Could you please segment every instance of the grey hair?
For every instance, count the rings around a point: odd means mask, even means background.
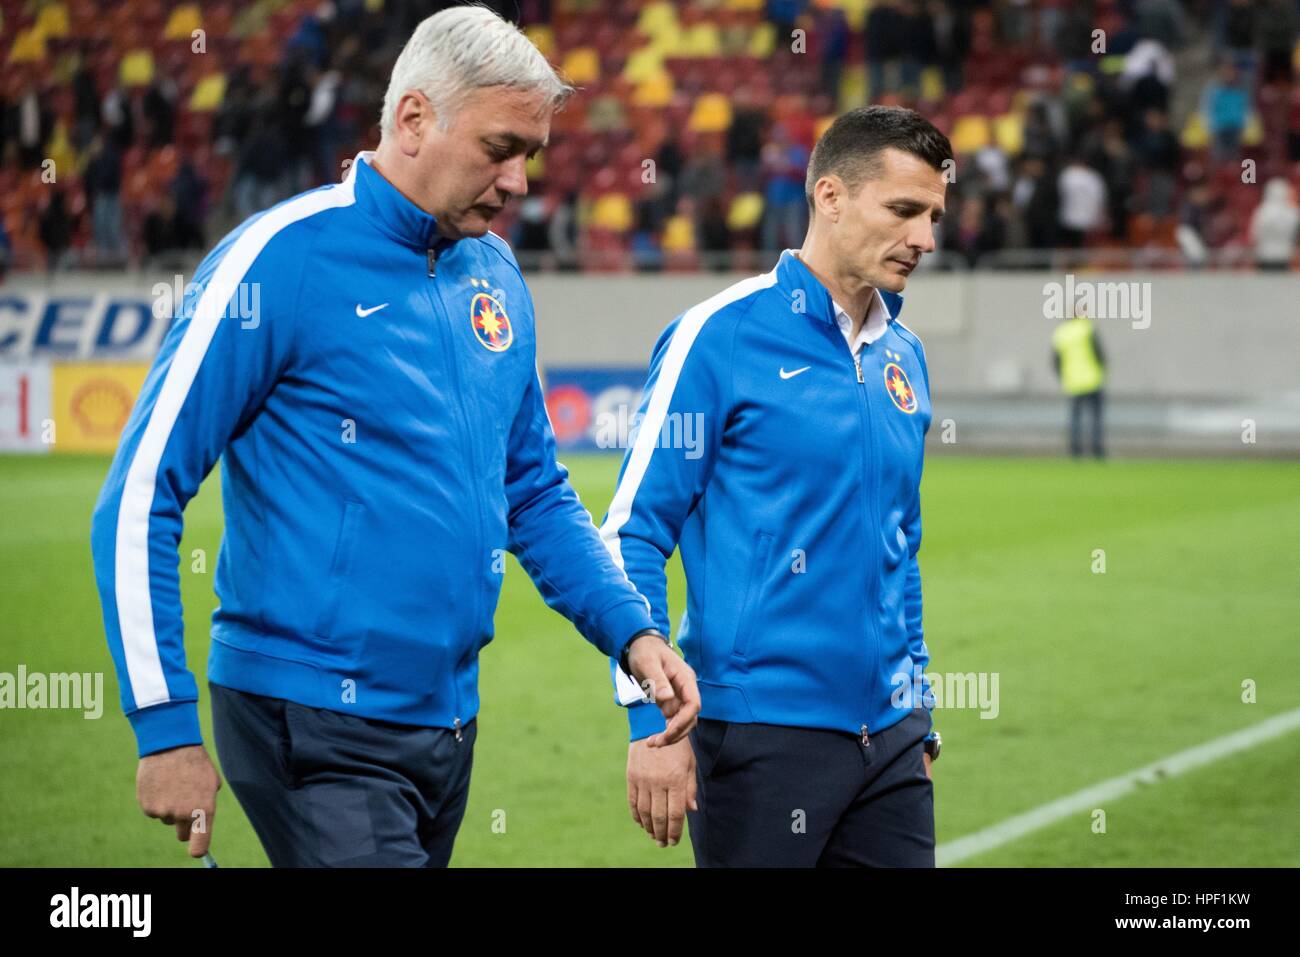
[[[436,113],[438,126],[445,130],[466,98],[476,89],[491,86],[506,86],[537,91],[549,97],[553,109],[559,109],[575,89],[563,81],[534,44],[515,26],[484,6],[469,5],[449,8],[429,16],[417,26],[395,62],[384,98],[381,116],[381,134],[385,135],[394,128],[397,104],[408,90],[418,90],[429,99]]]

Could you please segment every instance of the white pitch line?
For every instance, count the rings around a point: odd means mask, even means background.
[[[1300,727],[1300,707],[1241,730],[1176,753],[1137,770],[1102,782],[1010,818],[977,832],[939,846],[936,851],[937,866],[949,866],[1008,843],[1074,814],[1089,812],[1107,802],[1134,792],[1139,784],[1155,784],[1254,746]]]

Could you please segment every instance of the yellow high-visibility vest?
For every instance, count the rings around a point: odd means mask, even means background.
[[[1062,388],[1067,395],[1076,395],[1096,391],[1103,385],[1104,371],[1093,347],[1093,328],[1090,318],[1079,316],[1061,323],[1053,332],[1053,346],[1060,359],[1060,372]]]

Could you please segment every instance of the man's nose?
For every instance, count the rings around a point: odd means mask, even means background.
[[[521,197],[527,195],[526,157],[519,155],[512,158],[505,163],[503,170],[496,183],[498,189],[509,196]]]
[[[929,253],[936,250],[935,225],[927,219],[919,220],[917,225],[910,231],[908,238],[908,245],[922,253]]]

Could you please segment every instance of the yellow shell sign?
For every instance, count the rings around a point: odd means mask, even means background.
[[[74,363],[54,365],[52,388],[52,407],[55,431],[53,451],[114,451],[148,371],[148,366],[143,364]]]

